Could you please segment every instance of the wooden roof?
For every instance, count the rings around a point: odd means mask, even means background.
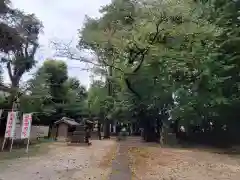
[[[54,124],[58,124],[63,123],[67,124],[71,126],[76,126],[81,125],[73,119],[65,117],[63,117],[63,118],[55,122]]]

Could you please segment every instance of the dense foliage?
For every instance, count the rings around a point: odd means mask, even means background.
[[[175,131],[179,133],[179,127],[184,125],[188,140],[213,143],[220,139],[225,142],[236,143],[235,137],[239,135],[240,101],[239,87],[240,53],[239,43],[240,37],[240,0],[181,0],[159,1],[112,0],[110,4],[100,8],[101,18],[95,18],[87,17],[83,28],[79,30],[79,42],[78,47],[80,51],[86,50],[92,54],[91,59],[79,57],[79,60],[92,64],[94,76],[101,76],[100,80],[93,80],[87,92],[77,79],[68,77],[67,66],[64,62],[55,60],[47,60],[28,83],[24,91],[19,88],[19,83],[23,74],[31,69],[35,64],[34,55],[38,46],[38,36],[42,26],[40,21],[33,15],[27,15],[15,9],[11,9],[7,2],[3,1],[1,5],[0,12],[7,20],[0,24],[0,33],[8,36],[1,36],[0,50],[6,55],[2,62],[6,64],[12,84],[11,88],[0,84],[1,89],[7,91],[11,94],[8,102],[13,102],[17,90],[20,94],[20,110],[26,112],[37,112],[35,117],[48,124],[62,116],[69,116],[77,119],[86,116],[99,116],[105,124],[105,137],[109,136],[108,127],[110,122],[118,121],[133,122],[144,128],[144,138],[149,141],[155,140],[160,141],[165,127],[175,121]],[[8,20],[20,22],[12,25]],[[26,28],[31,28],[25,32]]]
[[[63,61],[51,60],[46,60],[41,68],[40,67],[33,78],[29,80],[27,90],[27,94],[21,96],[20,101],[20,110],[23,112],[34,112],[35,116],[39,121],[34,122],[48,125],[64,116],[76,119],[77,120],[84,116],[88,115],[87,107],[86,102],[87,93],[85,87],[80,83],[78,79],[74,78],[68,77],[67,70],[67,65]]]
[[[190,134],[199,130],[202,137],[215,135],[214,142],[222,133],[226,138],[226,132],[231,141],[236,134],[239,124],[239,52],[239,23],[240,19],[239,10],[240,1],[195,1],[191,0],[183,1],[151,1],[113,0],[111,4],[101,8],[102,17],[97,19],[87,17],[84,28],[80,32],[79,46],[95,53],[98,71],[107,79],[105,83],[113,102],[113,108],[106,113],[110,115],[120,115],[124,118],[143,120],[145,128],[149,124],[150,130],[154,130],[157,124],[168,123],[168,119],[175,120],[179,125],[184,125]]]

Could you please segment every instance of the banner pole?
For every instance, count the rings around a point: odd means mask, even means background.
[[[6,140],[5,136],[2,144],[2,152],[5,146]]]
[[[11,141],[10,152],[12,151],[13,142],[14,140],[12,136]]]
[[[3,113],[3,109],[0,109],[0,124],[1,126],[2,119],[3,118],[1,118]]]
[[[11,113],[15,112],[14,111],[15,105],[15,101],[14,99],[12,106]],[[11,141],[10,152],[12,151],[13,141],[13,137],[11,137]],[[16,119],[15,118],[17,117],[14,117],[14,125],[16,123]],[[15,128],[15,127],[14,126],[14,128]],[[11,130],[12,132],[12,129]],[[15,132],[15,129],[14,130]],[[12,135],[11,134],[11,136],[12,136]]]
[[[28,138],[27,146],[26,149],[26,153],[28,153],[29,149],[30,138]]]

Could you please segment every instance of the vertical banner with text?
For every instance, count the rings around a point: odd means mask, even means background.
[[[22,130],[21,133],[21,139],[26,139],[30,138],[31,125],[32,121],[32,114],[30,113],[26,113],[28,114],[23,114]]]
[[[17,113],[15,112],[8,112],[7,122],[6,127],[5,134],[5,138],[13,138],[14,136],[16,124]]]

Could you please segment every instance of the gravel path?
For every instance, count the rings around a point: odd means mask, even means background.
[[[107,179],[111,171],[111,168],[107,166],[101,167],[102,160],[104,156],[108,156],[108,150],[115,146],[116,146],[116,142],[111,140],[105,140],[101,141],[93,140],[92,142],[92,146],[87,147],[73,146],[66,146],[66,144],[58,143],[51,145],[51,150],[46,154],[39,156],[32,157],[28,158],[20,158],[15,160],[11,160],[10,165],[8,162],[8,167],[3,170],[0,169],[0,179],[4,180],[55,180],[61,179],[62,180],[84,180],[89,179],[100,180]]]
[[[129,162],[127,154],[128,154],[128,143],[121,140],[118,146],[118,150],[117,155],[115,159],[112,164],[112,170],[111,174],[109,178],[109,180],[131,180],[131,171],[129,167]]]

